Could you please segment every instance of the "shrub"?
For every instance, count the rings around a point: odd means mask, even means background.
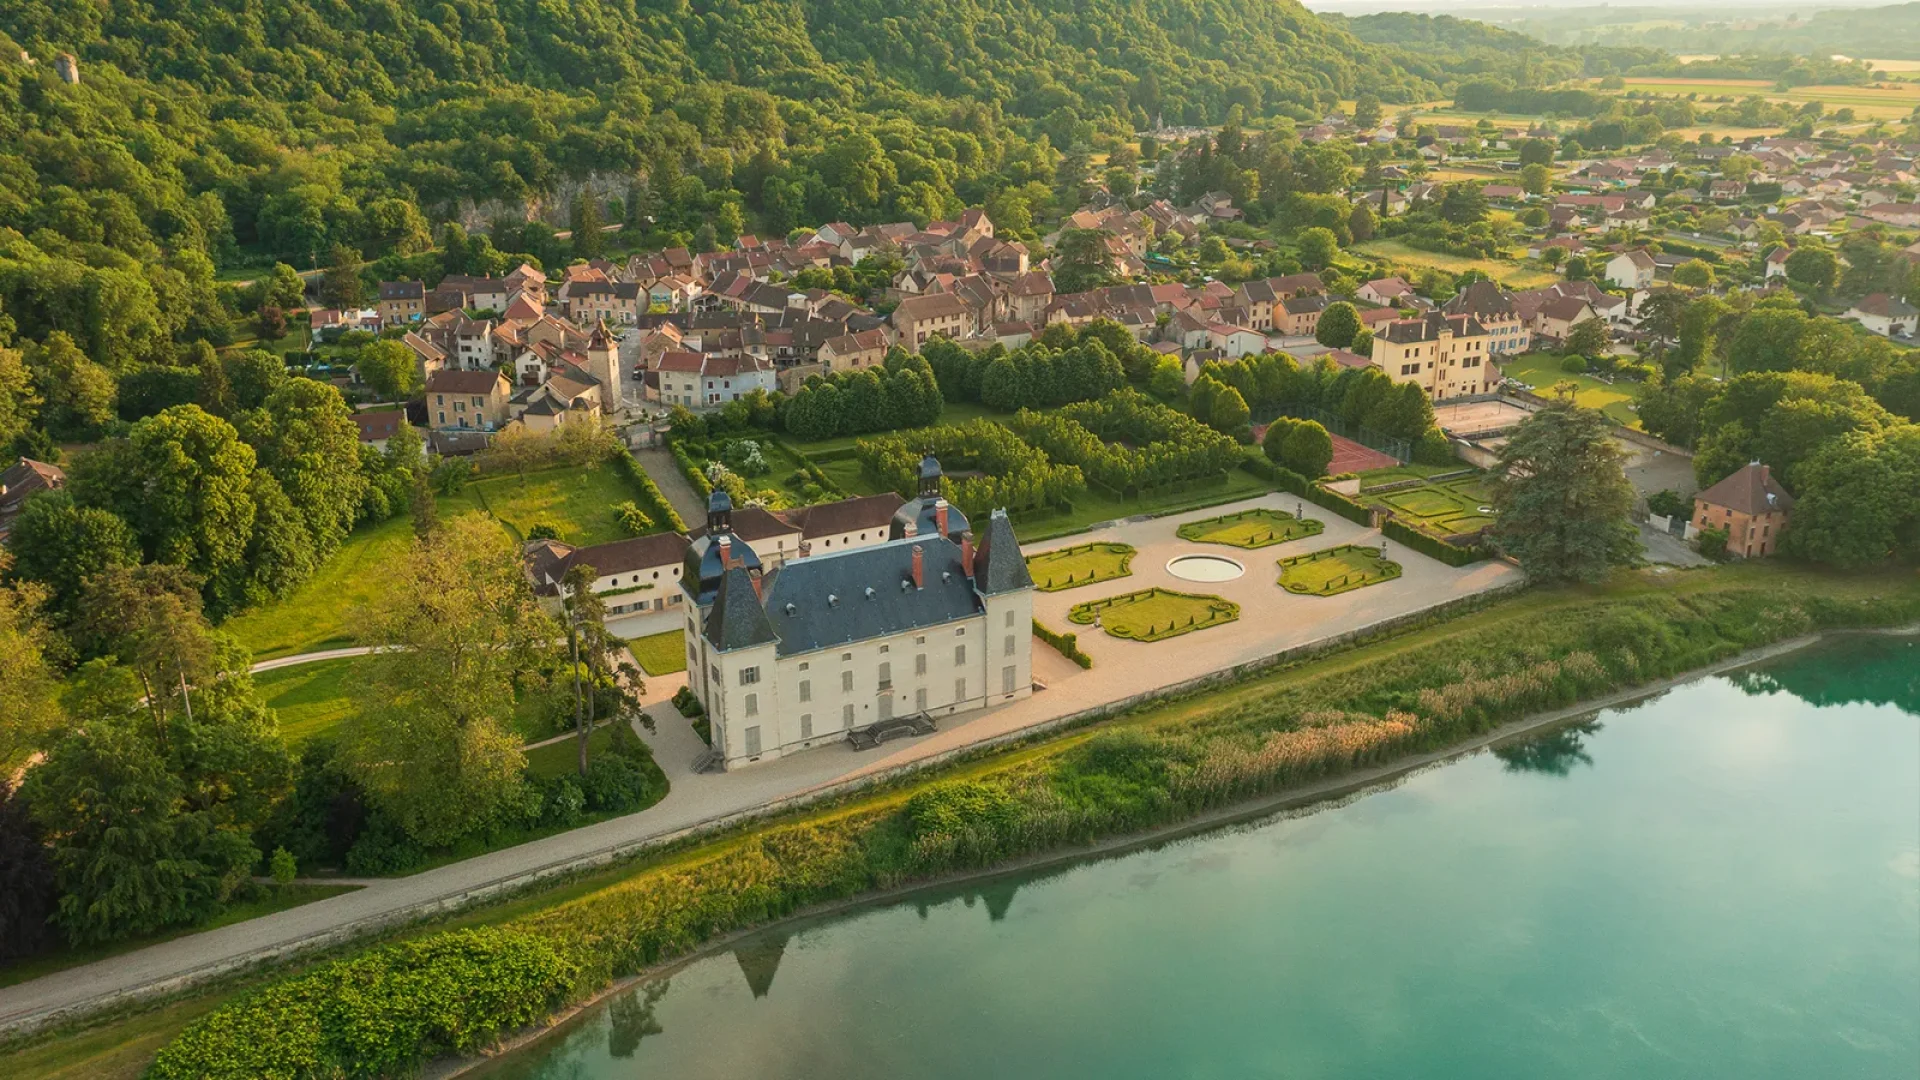
[[[1413,455],[1416,462],[1427,465],[1447,465],[1456,459],[1450,439],[1437,427],[1427,429],[1414,448]]]
[[[1673,489],[1664,489],[1647,497],[1648,509],[1653,514],[1670,518],[1677,517],[1683,518],[1691,516],[1691,501],[1681,496]]]
[[[611,754],[598,754],[590,761],[588,773],[582,780],[587,808],[596,812],[624,813],[639,809],[645,803],[650,787],[649,777],[636,763],[624,757]]]
[[[702,715],[703,709],[697,697],[688,686],[683,685],[675,693],[670,702],[684,717],[691,718]]]
[[[653,520],[635,501],[626,500],[613,507],[616,521],[622,530],[631,536],[639,536],[653,528]]]
[[[263,1077],[372,1077],[409,1074],[435,1053],[473,1050],[491,1041],[498,1033],[539,1021],[576,992],[582,966],[544,936],[500,929],[468,929],[382,947],[353,958],[328,963],[302,975],[257,990],[193,1023],[161,1051],[145,1075],[148,1080],[248,1080]]]
[[[291,883],[297,876],[297,863],[293,855],[284,848],[276,848],[270,858],[270,875],[277,884],[284,885]]]
[[[1564,372],[1572,374],[1585,374],[1588,369],[1588,363],[1584,358],[1578,355],[1569,355],[1562,360],[1561,367]]]
[[[534,523],[528,530],[525,538],[530,541],[547,540],[559,540],[559,531],[557,525],[545,520]]]
[[[1727,557],[1729,538],[1728,530],[1721,528],[1707,528],[1700,531],[1698,538],[1698,544],[1701,554],[1709,559],[1720,560]]]
[[[634,491],[642,508],[653,521],[662,522],[675,531],[686,532],[687,525],[651,478],[626,449],[617,449],[608,457],[616,470]]]

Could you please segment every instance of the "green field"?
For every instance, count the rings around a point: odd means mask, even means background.
[[[1303,595],[1330,596],[1397,578],[1403,572],[1400,564],[1383,558],[1377,548],[1354,545],[1345,545],[1280,560],[1279,585],[1290,592]]]
[[[1256,549],[1318,534],[1324,531],[1324,523],[1311,518],[1301,519],[1280,511],[1264,508],[1256,508],[1234,514],[1206,519],[1181,525],[1176,533],[1180,538],[1196,542],[1221,544],[1247,549]]]
[[[1516,261],[1483,259],[1418,250],[1395,240],[1378,240],[1355,245],[1350,249],[1353,253],[1387,261],[1400,266],[1418,268],[1429,267],[1453,274],[1475,269],[1512,289],[1523,290],[1543,287],[1559,280],[1558,275],[1546,269]]]
[[[525,539],[529,529],[539,522],[554,525],[561,540],[581,547],[623,539],[628,535],[616,522],[613,507],[634,497],[632,491],[613,468],[570,466],[528,473],[524,478],[514,474],[492,476],[469,483],[460,495],[442,502],[442,513],[450,511],[449,502],[465,499],[472,507],[492,514],[518,542]]]
[[[357,657],[313,662],[262,672],[253,677],[266,706],[275,710],[281,731],[290,745],[296,746],[318,735],[329,733],[352,712],[351,686],[364,661]]]
[[[1122,543],[1102,542],[1086,544],[1030,556],[1027,560],[1029,573],[1040,591],[1060,591],[1131,575],[1130,562],[1137,549]]]
[[[1637,414],[1631,407],[1635,392],[1633,383],[1609,384],[1591,375],[1567,373],[1562,368],[1563,356],[1546,353],[1529,353],[1498,362],[1502,375],[1532,385],[1534,393],[1542,397],[1553,397],[1553,386],[1563,382],[1571,382],[1576,386],[1575,400],[1579,405],[1599,410],[1620,425],[1638,429],[1640,424]]]
[[[1626,79],[1622,92],[1637,91],[1647,94],[1709,97],[1739,99],[1757,95],[1771,101],[1800,104],[1817,101],[1825,105],[1829,112],[1842,108],[1852,108],[1859,120],[1898,119],[1908,115],[1920,102],[1920,85],[1905,82],[1889,83],[1882,88],[1870,86],[1803,86],[1781,91],[1770,80],[1694,79],[1678,77],[1640,77]]]
[[[1158,641],[1238,620],[1240,606],[1217,596],[1180,593],[1156,587],[1149,589],[1080,604],[1069,610],[1069,621],[1081,625],[1092,625],[1098,616],[1103,630],[1110,636],[1144,642]]]
[[[283,600],[245,612],[221,625],[251,650],[255,661],[357,644],[351,628],[352,612],[370,601],[385,587],[384,566],[405,552],[413,539],[410,517],[403,515],[356,530],[312,578]]]
[[[686,655],[683,631],[678,629],[629,640],[628,646],[637,663],[648,675],[661,676],[686,670]]]

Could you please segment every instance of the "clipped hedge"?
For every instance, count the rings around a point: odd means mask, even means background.
[[[1396,518],[1389,518],[1383,528],[1383,534],[1390,539],[1396,541],[1421,554],[1450,566],[1460,567],[1488,558],[1490,554],[1483,543],[1477,541],[1470,545],[1455,545],[1408,526]]]
[[[713,487],[704,472],[687,452],[677,441],[669,441],[669,447],[674,460],[684,476],[700,497],[704,499],[711,495]]]
[[[504,929],[471,929],[448,932],[379,948],[358,956],[333,962],[253,992],[193,1023],[162,1050],[145,1074],[145,1080],[239,1080],[390,1076],[410,1074],[434,1054],[479,1049],[503,1032],[539,1021],[597,983],[582,982],[584,967],[577,951],[556,944],[564,938]]]
[[[1093,666],[1092,657],[1080,650],[1077,644],[1077,633],[1057,633],[1046,627],[1036,619],[1033,623],[1033,634],[1085,670]]]
[[[663,523],[674,531],[686,532],[687,525],[655,483],[628,451],[621,449],[610,455],[614,468],[635,491],[643,509],[653,521]]]

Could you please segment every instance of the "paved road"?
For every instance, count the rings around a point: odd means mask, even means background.
[[[369,655],[375,651],[375,647],[347,647],[299,654],[258,662],[250,667],[251,674],[326,660]]]
[[[1487,562],[1458,570],[1399,552],[1407,572],[1394,583],[1328,598],[1277,597],[1267,570],[1209,588],[1253,605],[1236,627],[1148,646],[1104,637],[1082,641],[1097,667],[1084,672],[1048,648],[1035,647],[1034,675],[1047,689],[1026,699],[941,721],[940,731],[863,753],[836,744],[725,774],[695,774],[691,768],[705,746],[667,701],[685,682],[684,673],[647,679],[645,700],[657,731],[644,734],[673,787],[667,797],[649,809],[403,878],[381,880],[354,892],[172,941],[0,990],[0,1034],[29,1030],[121,1001],[158,994],[252,963],[342,941],[526,884],[532,878],[598,865],[639,849],[864,782],[874,774],[966,751],[988,741],[1009,739],[1048,723],[1240,664],[1517,581],[1519,572],[1505,563]],[[1105,583],[1112,592],[1163,582],[1162,557],[1191,547],[1173,536],[1180,522],[1260,504],[1291,508],[1295,500],[1269,497],[1142,523],[1130,523],[1074,538],[1122,539],[1140,549],[1138,578]],[[1378,544],[1378,536],[1333,517],[1318,545],[1349,540]],[[1035,612],[1059,626],[1060,594],[1042,594]],[[1261,552],[1261,564],[1288,549]]]
[[[693,488],[679,470],[670,452],[662,447],[632,450],[634,458],[654,481],[675,509],[690,527],[698,527],[706,521],[706,502]]]

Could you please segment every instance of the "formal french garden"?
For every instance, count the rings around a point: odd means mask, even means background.
[[[1030,556],[1027,560],[1029,573],[1040,591],[1048,592],[1080,587],[1102,581],[1131,576],[1130,563],[1137,550],[1130,545],[1116,542],[1093,542]]]
[[[1182,524],[1177,531],[1179,538],[1202,543],[1215,543],[1247,549],[1259,549],[1319,534],[1324,531],[1324,523],[1316,519],[1296,517],[1281,511],[1261,507]]]
[[[1144,642],[1155,642],[1234,621],[1239,618],[1240,606],[1215,595],[1188,594],[1155,587],[1074,605],[1068,614],[1069,621],[1081,625],[1096,624],[1112,637]]]
[[[1289,592],[1306,595],[1331,596],[1394,579],[1402,574],[1401,564],[1385,558],[1377,548],[1349,544],[1282,559],[1280,563],[1279,585]]]

